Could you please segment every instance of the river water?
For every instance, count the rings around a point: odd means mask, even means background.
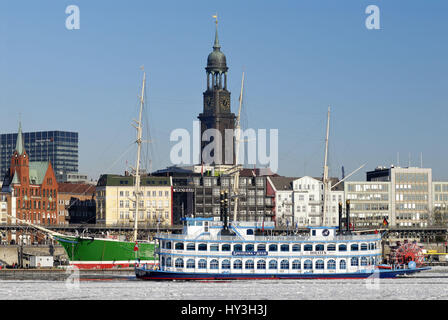
[[[90,277],[86,279],[80,279],[71,276],[64,281],[30,280],[0,280],[0,299],[7,300],[47,300],[84,300],[88,299],[111,300],[154,300],[261,300],[354,300],[448,300],[448,267],[436,267],[431,270],[419,273],[405,278],[387,279],[327,280],[263,280],[200,282],[154,282],[137,280],[133,275],[110,279]]]

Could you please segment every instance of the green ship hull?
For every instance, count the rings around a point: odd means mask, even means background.
[[[155,242],[138,242],[137,247],[135,242],[129,241],[120,241],[112,239],[65,236],[59,235],[54,237],[63,247],[69,259],[70,264],[82,269],[96,269],[125,268],[132,267],[136,264],[148,264],[153,265],[159,263],[154,257]]]

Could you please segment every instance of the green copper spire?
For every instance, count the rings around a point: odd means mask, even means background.
[[[15,150],[17,151],[19,155],[22,155],[24,151],[23,143],[23,139],[22,132],[21,122],[19,122],[19,126],[18,133],[17,137]]]

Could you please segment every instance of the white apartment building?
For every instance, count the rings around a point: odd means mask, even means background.
[[[275,192],[275,202],[276,222],[277,226],[287,226],[297,227],[318,226],[322,225],[331,226],[338,226],[338,203],[344,201],[344,190],[330,190],[327,195],[325,217],[325,221],[322,222],[324,205],[324,186],[321,180],[308,176],[298,178],[274,177],[268,177],[268,180]],[[334,179],[332,181],[334,185]]]

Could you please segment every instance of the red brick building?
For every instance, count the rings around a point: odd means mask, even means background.
[[[23,220],[36,224],[47,225],[57,224],[57,212],[58,184],[50,161],[37,161],[31,162],[27,153],[24,147],[21,125],[19,125],[18,135],[15,150],[11,158],[10,170],[3,183],[3,192],[9,192],[11,195],[11,200],[15,202],[15,206],[11,205],[11,215]]]

